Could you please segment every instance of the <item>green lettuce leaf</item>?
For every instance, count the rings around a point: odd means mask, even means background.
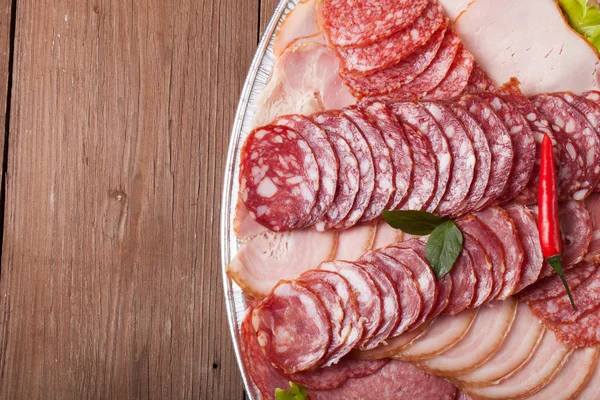
[[[588,5],[588,0],[558,0],[558,1],[572,28],[588,39],[596,49],[600,51],[600,9],[595,5]]]
[[[278,388],[275,391],[275,400],[308,400],[308,394],[307,389],[292,382],[289,382],[290,388],[289,390]]]

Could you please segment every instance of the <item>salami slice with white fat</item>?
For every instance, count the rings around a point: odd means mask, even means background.
[[[240,173],[240,196],[252,218],[262,225],[273,231],[282,231],[302,226],[315,204],[320,186],[320,172],[317,166],[315,156],[307,142],[291,129],[283,127],[267,126],[251,132],[242,150]]]
[[[600,194],[594,193],[585,199],[585,207],[590,215],[592,227],[592,237],[588,249],[584,258],[586,262],[591,262],[593,263],[600,262]]]
[[[394,172],[394,180],[395,192],[388,205],[387,209],[395,209],[403,205],[409,194],[412,189],[412,181],[414,166],[412,150],[407,138],[405,130],[403,126],[386,106],[383,102],[372,102],[364,106],[364,111],[367,115],[380,131],[386,144],[389,149]]]
[[[337,50],[344,64],[346,70],[364,74],[376,72],[395,64],[401,61],[427,42],[445,21],[442,9],[440,5],[437,1],[429,1],[427,6],[419,17],[410,25],[387,38],[364,46],[356,47],[338,47]]]
[[[437,170],[437,178],[435,182],[435,193],[428,203],[427,211],[433,212],[438,205],[446,191],[452,169],[453,162],[447,138],[435,120],[420,103],[408,102],[398,102],[391,105],[392,111],[404,122],[412,127],[414,131],[419,132],[427,141],[436,160]],[[415,165],[413,180],[414,187],[420,179],[427,183],[432,179],[422,171],[418,171]],[[419,143],[412,139],[410,143],[415,145],[413,148],[413,155],[418,151],[414,148]]]
[[[562,281],[558,275],[553,275],[540,280],[533,285],[529,287],[520,294],[520,298],[525,301],[529,302],[541,300],[546,300],[558,297],[566,296],[567,294]],[[597,267],[595,264],[582,263],[564,272],[564,275],[570,290],[575,290],[596,271]]]
[[[469,80],[474,63],[474,57],[465,47],[461,45],[447,74],[437,87],[436,87],[425,95],[425,98],[435,100],[445,100],[459,96],[464,90]]]
[[[394,193],[394,189],[393,182],[394,178],[392,166],[392,162],[389,149],[384,140],[381,131],[369,121],[368,117],[361,111],[355,108],[349,108],[344,110],[344,114],[356,125],[363,134],[369,145],[372,153],[375,175],[375,187],[367,208],[361,218],[361,222],[367,222],[380,217],[382,212],[389,203]]]
[[[474,299],[477,281],[471,257],[468,252],[462,251],[449,274],[452,279],[452,291],[449,303],[442,313],[445,315],[456,315],[468,308]]]
[[[453,284],[451,276],[448,274],[441,279],[437,281],[438,296],[433,308],[429,316],[432,319],[442,314],[450,302],[450,297],[452,293]]]
[[[252,314],[252,324],[256,332],[259,344],[268,359],[285,373],[289,374],[313,368],[319,365],[329,346],[331,339],[331,329],[327,314],[321,301],[313,293],[294,282],[282,281],[274,289],[271,294],[256,307]],[[287,312],[294,309],[293,313]]]
[[[336,114],[339,119],[340,132],[346,140],[358,162],[360,174],[358,178],[360,186],[353,205],[347,216],[335,227],[339,229],[344,229],[354,226],[360,219],[363,215],[368,205],[374,190],[375,184],[375,170],[372,153],[369,144],[360,130],[343,114]],[[331,114],[328,113],[324,114],[318,114],[313,117],[315,123],[327,125]]]
[[[596,309],[573,323],[552,326],[552,328],[559,340],[567,346],[578,348],[596,346],[600,344],[600,310]]]
[[[343,130],[347,127],[344,123],[344,119],[335,113],[328,113],[326,112],[313,117],[314,121],[319,121],[319,126],[325,130],[336,154],[339,164],[339,172],[336,191],[332,203],[322,218],[315,223],[315,228],[319,231],[330,229],[336,226],[349,214],[351,210],[360,188],[360,173],[358,161],[353,153],[352,149],[344,138]]]
[[[482,68],[475,62],[468,82],[463,92],[466,93],[489,92],[494,91],[496,88],[493,82]]]
[[[465,130],[459,121],[444,105],[433,102],[423,102],[422,104],[425,108],[436,121],[441,129],[448,143],[452,161],[452,170],[446,190],[435,210],[436,215],[454,215],[465,200],[469,192],[474,177],[475,167],[475,155],[473,146]]]
[[[480,243],[476,238],[465,232],[463,232],[463,251],[467,252],[470,257],[475,275],[476,281],[475,291],[471,302],[468,306],[473,308],[478,307],[487,301],[492,291],[494,281],[493,280],[493,267],[491,262]]]
[[[323,2],[322,15],[323,26],[333,44],[337,46],[362,46],[377,42],[391,36],[396,32],[410,25],[423,12],[429,0],[381,0],[366,2],[358,0],[331,0]]]

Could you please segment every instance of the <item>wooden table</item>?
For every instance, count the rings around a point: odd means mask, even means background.
[[[231,124],[244,79],[258,41],[276,4],[274,0],[0,0],[0,121],[5,137],[0,141],[3,171],[1,199],[4,219],[0,289],[0,399],[171,399],[243,399],[244,393],[227,326],[219,258],[219,220],[221,189]]]

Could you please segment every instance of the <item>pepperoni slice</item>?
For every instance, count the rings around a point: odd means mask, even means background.
[[[490,296],[493,286],[493,267],[491,262],[480,243],[477,239],[465,232],[463,235],[463,249],[467,252],[471,259],[477,283],[476,282],[475,292],[470,307],[475,308],[485,303]]]
[[[445,77],[439,85],[426,94],[425,98],[433,100],[444,100],[459,96],[464,90],[469,80],[474,64],[474,57],[465,47],[461,45],[457,53],[450,69]]]
[[[475,63],[467,84],[463,92],[467,93],[488,92],[495,91],[496,87],[492,80],[488,76],[484,70],[476,63]]]
[[[315,157],[307,142],[291,129],[284,127],[268,126],[251,131],[242,150],[240,173],[240,195],[251,217],[260,224],[273,231],[282,231],[302,226],[303,222],[309,215],[315,203],[319,189],[319,178],[320,174]]]
[[[591,347],[600,344],[600,310],[597,309],[583,317],[574,323],[553,326],[553,329],[558,339],[567,346],[578,348],[583,347]]]
[[[520,296],[522,300],[529,302],[540,300],[545,300],[566,295],[566,291],[562,282],[558,275],[553,275],[540,280],[525,290],[524,290]],[[570,289],[574,290],[596,271],[597,267],[595,264],[591,264],[583,263],[584,264],[579,264],[575,267],[564,272],[565,278]]]
[[[600,194],[594,193],[585,200],[585,207],[590,215],[592,227],[592,237],[588,249],[584,258],[585,262],[594,262],[592,263],[600,262]]]
[[[452,292],[450,295],[450,301],[449,303],[443,312],[444,315],[456,315],[468,308],[473,301],[476,289],[477,281],[471,257],[468,252],[462,251],[450,273],[452,281]]]

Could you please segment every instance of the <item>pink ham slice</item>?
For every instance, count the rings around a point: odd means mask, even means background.
[[[372,247],[374,249],[379,249],[395,243],[403,241],[404,236],[402,231],[397,229],[393,228],[384,221],[381,221],[377,227],[377,234],[376,232],[374,243]]]
[[[509,332],[496,352],[490,359],[472,371],[455,378],[465,387],[480,387],[498,383],[507,378],[512,374],[516,373],[521,366],[525,364],[534,353],[542,338],[545,330],[544,325],[530,311],[528,306],[524,303],[521,303],[517,306],[516,315]]]
[[[596,262],[600,261],[600,194],[594,193],[585,200],[585,206],[589,213],[591,218],[592,228],[592,235],[590,244],[587,252],[585,256],[585,261],[590,262]]]
[[[303,272],[314,268],[321,262],[333,259],[337,247],[338,235],[335,231],[320,233],[310,230],[294,230],[282,233],[264,232],[254,238],[240,248],[235,257],[229,264],[226,269],[227,274],[247,293],[259,299],[264,298],[279,281],[285,279],[295,279]]]
[[[600,396],[600,363],[597,362],[595,367],[593,367],[593,371],[584,387],[580,391],[575,398],[577,400],[597,400]]]
[[[457,376],[473,370],[484,363],[494,355],[505,339],[512,326],[516,313],[517,301],[509,299],[503,302],[498,301],[487,304],[481,307],[468,332],[459,342],[444,352],[419,363],[419,367],[428,372],[440,376]]]
[[[276,59],[279,58],[286,48],[293,42],[300,38],[310,37],[319,34],[320,30],[317,21],[317,0],[303,0],[296,5],[286,16],[279,28],[275,37],[273,48],[273,52]]]
[[[261,233],[265,232],[267,229],[250,216],[246,207],[240,198],[236,206],[233,227],[233,229],[236,235],[240,240],[245,241],[251,239]]]
[[[413,341],[417,339],[424,334],[431,324],[431,321],[429,321],[417,327],[418,328],[387,340],[375,349],[356,351],[352,353],[352,356],[358,359],[373,360],[388,358],[398,353],[403,348],[409,345]]]
[[[361,257],[364,253],[372,248],[376,235],[377,229],[377,225],[373,223],[365,224],[357,225],[351,228],[343,230],[339,232],[339,239],[336,251],[333,259],[338,260],[354,261]],[[324,259],[320,261],[329,261]]]
[[[558,373],[567,360],[572,351],[571,349],[561,343],[551,331],[546,331],[542,341],[529,361],[513,375],[498,384],[493,384],[483,387],[466,389],[467,393],[475,397],[479,397],[490,399],[523,398],[535,394],[551,381]]]

